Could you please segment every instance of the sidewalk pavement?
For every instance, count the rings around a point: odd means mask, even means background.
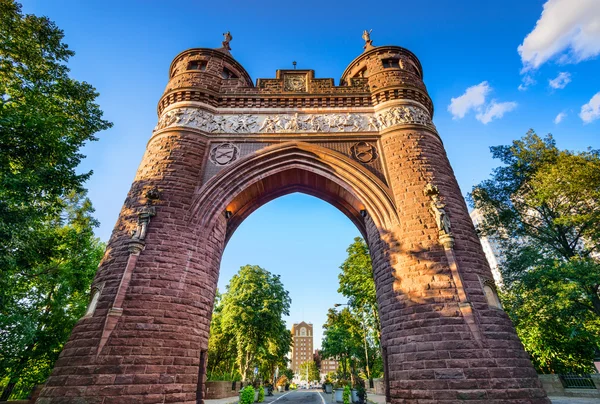
[[[236,396],[228,398],[216,399],[204,400],[204,404],[236,404],[238,401],[239,397],[237,394]]]
[[[369,393],[367,393],[367,401],[370,403],[381,404],[385,404],[386,402],[385,395],[381,395]]]

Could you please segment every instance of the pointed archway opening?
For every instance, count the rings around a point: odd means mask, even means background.
[[[338,293],[340,266],[347,256],[346,250],[356,237],[362,236],[355,224],[331,204],[313,196],[303,193],[295,192],[270,201],[257,209],[242,222],[231,237],[225,249],[221,262],[218,289],[222,294],[232,277],[245,265],[257,265],[280,277],[284,287],[289,292],[291,299],[290,315],[284,318],[288,329],[302,322],[310,323],[312,340],[310,356],[306,349],[294,352],[288,359],[292,360],[298,355],[298,360],[287,367],[294,369],[302,360],[309,360],[301,356],[312,358],[315,349],[320,349],[323,332],[322,326],[327,320],[327,311],[336,304],[346,303],[347,298]]]

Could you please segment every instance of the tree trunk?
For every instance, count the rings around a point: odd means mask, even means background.
[[[0,397],[0,401],[7,401],[11,394],[15,386],[18,379],[17,380],[13,379],[11,379],[11,380],[4,389],[3,388],[2,394]]]

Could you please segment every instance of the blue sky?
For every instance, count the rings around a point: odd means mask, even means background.
[[[362,52],[362,30],[371,28],[374,45],[400,45],[413,51],[422,62],[425,82],[435,106],[434,121],[442,138],[462,190],[466,194],[473,185],[488,177],[496,162],[491,159],[489,146],[509,143],[533,127],[539,134],[553,133],[560,148],[582,150],[589,146],[599,149],[600,115],[600,4],[598,0],[459,1],[439,0],[358,2],[276,1],[178,2],[136,1],[24,0],[23,12],[47,16],[65,31],[65,41],[77,54],[69,63],[73,77],[92,83],[100,93],[98,101],[114,128],[99,134],[100,140],[85,147],[82,169],[95,171],[87,186],[101,224],[96,234],[107,241],[156,121],[156,106],[167,82],[169,64],[177,53],[191,47],[219,47],[223,32],[232,31],[232,54],[254,78],[274,77],[276,68],[291,68],[294,59],[300,68],[315,69],[317,77],[333,77],[337,83],[346,66]],[[343,299],[336,294],[338,268],[345,256],[345,249],[359,232],[342,214],[328,204],[304,195],[292,195],[270,202],[248,218],[234,234],[224,254],[220,284],[221,289],[242,264],[256,264],[281,275],[293,298],[291,321],[307,320],[321,326],[327,308]]]

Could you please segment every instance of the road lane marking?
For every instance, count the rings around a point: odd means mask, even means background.
[[[283,395],[272,401],[272,402],[276,402],[277,401],[281,398],[291,393],[291,391],[287,393],[286,393]]]
[[[318,393],[321,399],[323,404],[326,404],[326,402],[321,393],[320,392]]]

